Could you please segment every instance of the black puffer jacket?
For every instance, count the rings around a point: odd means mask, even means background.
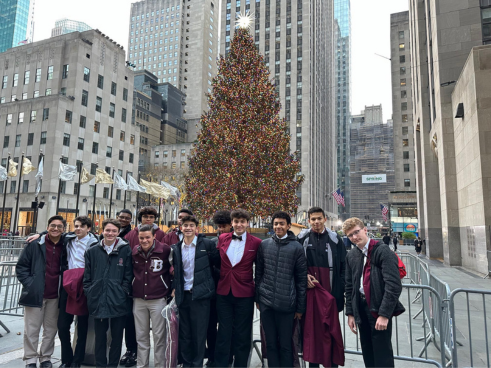
[[[85,252],[85,269],[83,283],[84,291],[86,295],[89,312],[89,314],[95,318],[113,318],[122,316],[128,314],[131,310],[131,284],[133,279],[132,258],[131,249],[128,242],[121,238],[117,238],[117,243],[110,254],[108,255],[101,242],[94,245]]]
[[[219,252],[214,241],[207,239],[203,234],[198,234],[196,247],[195,258],[194,278],[192,292],[192,300],[205,299],[210,299],[216,295],[215,283],[212,274],[212,269],[215,265],[219,270],[221,261]],[[184,295],[184,273],[182,259],[182,240],[176,244],[172,245],[172,262],[174,269],[173,289],[175,289],[175,299],[178,306],[182,303]]]
[[[256,296],[256,300],[260,303],[277,311],[284,312],[288,312],[305,313],[306,307],[307,271],[307,264],[305,254],[303,248],[297,240],[294,234],[289,231],[286,239],[280,239],[275,235],[271,238],[262,241],[258,251],[255,270]]]

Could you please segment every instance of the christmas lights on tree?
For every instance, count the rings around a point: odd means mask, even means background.
[[[238,28],[231,43],[230,51],[226,57],[220,57],[218,75],[213,81],[213,92],[208,96],[210,109],[201,118],[202,127],[194,152],[189,161],[190,171],[186,178],[187,202],[195,214],[202,219],[209,219],[217,210],[241,208],[249,211],[255,216],[266,217],[278,210],[283,210],[292,214],[296,213],[298,202],[296,191],[303,181],[303,176],[299,174],[300,166],[295,154],[290,153],[290,137],[287,123],[279,117],[280,104],[263,58],[257,51],[249,30],[253,17],[249,15],[240,16],[237,22]]]

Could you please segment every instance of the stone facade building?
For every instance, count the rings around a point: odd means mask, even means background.
[[[100,32],[92,30],[81,33],[76,32],[15,48],[0,54],[0,74],[2,81],[0,92],[0,134],[2,142],[2,166],[6,167],[9,154],[19,165],[23,152],[37,167],[40,151],[44,154],[44,175],[39,201],[45,202],[44,208],[39,210],[38,228],[44,228],[49,217],[56,214],[59,162],[62,157],[65,164],[74,165],[80,164],[93,174],[97,166],[111,173],[113,168],[124,177],[127,172],[136,174],[138,170],[138,143],[141,135],[131,120],[133,97],[133,71],[125,66],[125,50]],[[76,213],[76,193],[80,192],[79,214],[84,215],[92,212],[94,181],[78,186],[78,175],[75,181],[62,182],[59,212],[71,223]],[[35,171],[21,178],[18,227],[24,232],[30,232],[33,211],[31,205],[35,197]],[[4,222],[4,229],[13,226],[16,209],[16,194],[19,176],[0,183],[1,194],[7,184],[6,210]],[[109,207],[109,185],[98,184],[96,194],[96,212]],[[114,190],[112,210],[123,208],[124,193]],[[129,193],[127,207],[132,208],[134,203]]]

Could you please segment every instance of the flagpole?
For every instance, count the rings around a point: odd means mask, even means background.
[[[124,192],[124,200],[123,209],[126,209],[126,189]],[[128,171],[127,169],[126,178],[126,185],[128,182]]]
[[[95,205],[96,199],[96,192],[97,184],[94,184],[94,190],[93,199],[93,203],[92,216],[93,226],[95,226],[95,211],[96,203]]]
[[[17,226],[17,219],[19,207],[20,191],[20,187],[22,179],[23,161],[25,152],[22,152],[21,165],[20,171],[19,174],[19,181],[17,193],[16,208],[14,220],[13,232],[15,236],[15,234]]]
[[[109,211],[109,218],[111,218],[112,201],[113,197],[113,190],[114,184],[115,183],[111,184],[110,198]],[[115,168],[113,167],[112,179],[114,183]]]
[[[34,229],[33,232],[36,233],[37,226],[38,210],[38,206],[39,206],[38,202],[38,198],[39,192],[35,197],[36,209],[35,207],[33,226]],[[41,149],[40,152],[41,150],[39,157],[38,168],[39,170],[39,166],[44,156]],[[37,182],[36,184],[36,193],[37,191]]]
[[[56,214],[57,215],[58,215],[59,209],[60,198],[61,190],[61,183],[62,181],[60,176],[59,178],[59,183],[57,197]],[[63,159],[63,154],[60,158],[60,164]]]
[[[81,183],[82,165],[83,167],[82,162],[78,162],[77,164],[77,168],[79,172],[78,189],[76,201],[76,217],[78,217],[79,213],[79,202],[81,187]]]
[[[139,195],[140,197],[139,193],[140,193],[138,190],[137,194],[136,205],[139,209]],[[138,184],[140,184],[140,172],[138,172]]]
[[[4,214],[5,210],[6,198],[7,191],[8,175],[6,181],[5,179],[4,189],[3,200],[2,213],[0,230],[0,234],[3,234],[4,220]],[[11,156],[9,152],[8,154],[7,169],[7,173],[9,172],[9,168]]]

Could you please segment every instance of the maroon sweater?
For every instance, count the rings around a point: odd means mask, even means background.
[[[55,245],[50,239],[47,234],[45,238],[46,254],[46,261],[45,282],[45,286],[43,298],[46,299],[54,299],[58,298],[58,294],[60,278],[61,270],[60,272],[61,257],[63,244],[60,239]]]

